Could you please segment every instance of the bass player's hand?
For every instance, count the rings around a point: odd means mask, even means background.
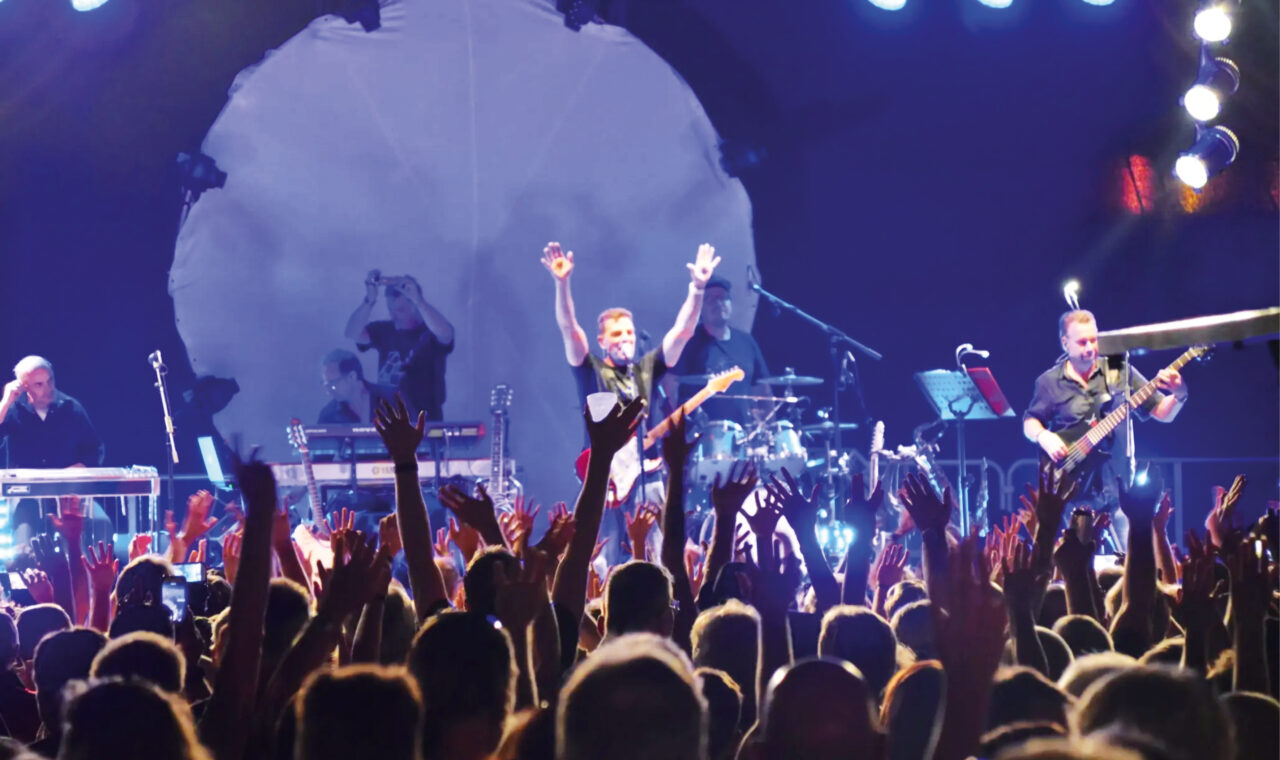
[[[1067,446],[1060,436],[1047,430],[1043,430],[1036,438],[1037,443],[1048,456],[1055,462],[1061,462],[1067,455],[1069,451]]]

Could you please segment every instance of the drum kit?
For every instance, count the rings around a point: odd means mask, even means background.
[[[780,375],[758,379],[755,383],[769,387],[770,395],[742,395],[722,394],[716,398],[751,403],[751,420],[745,423],[726,419],[706,419],[696,426],[698,439],[688,465],[688,480],[691,486],[709,488],[718,476],[727,479],[734,462],[753,461],[762,480],[785,471],[798,480],[811,471],[828,467],[827,455],[836,425],[822,411],[818,412],[819,422],[802,425],[802,412],[810,399],[796,395],[796,389],[824,384],[823,378],[796,374],[791,367]],[[679,378],[681,385],[703,386],[707,381],[708,375],[686,375]],[[841,431],[856,430],[858,423],[841,423]],[[810,460],[810,448],[821,450],[825,455]]]

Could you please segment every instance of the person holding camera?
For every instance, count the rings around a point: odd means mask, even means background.
[[[454,347],[454,328],[445,316],[423,298],[421,286],[413,276],[384,277],[377,269],[370,271],[365,281],[366,296],[348,320],[345,333],[362,353],[372,348],[378,351],[377,383],[397,389],[413,411],[424,411],[428,420],[443,420],[442,406],[445,400],[445,360]],[[369,321],[377,300],[380,286],[384,292],[390,320]]]

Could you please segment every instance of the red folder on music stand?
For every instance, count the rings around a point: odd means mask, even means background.
[[[935,370],[915,373],[915,378],[923,393],[941,419],[955,421],[956,425],[960,479],[957,480],[961,534],[968,534],[970,520],[967,488],[964,481],[966,462],[964,423],[970,420],[985,420],[1015,417],[1014,412],[989,369],[983,367],[960,370]]]

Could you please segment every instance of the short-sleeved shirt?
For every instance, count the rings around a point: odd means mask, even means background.
[[[730,386],[726,394],[743,394],[760,379],[768,376],[769,372],[761,351],[756,341],[749,333],[731,327],[728,340],[718,340],[700,325],[694,336],[688,341],[672,373],[679,375],[698,375],[719,373],[737,366],[744,371],[744,379]],[[748,422],[750,406],[746,401],[721,398],[717,396],[707,400],[701,407],[711,419],[728,419],[742,424]],[[681,384],[678,396],[680,403],[685,401],[700,390],[700,386]]]
[[[1084,422],[1095,423],[1125,402],[1125,373],[1123,369],[1112,369],[1104,356],[1096,364],[1084,387],[1065,373],[1067,362],[1062,360],[1036,378],[1032,399],[1023,417],[1035,418],[1052,432],[1058,432]],[[1127,428],[1123,424],[1097,448],[1102,451],[1122,455],[1127,447]],[[1164,396],[1158,392],[1151,395],[1135,412],[1138,419],[1146,420]],[[1135,368],[1128,373],[1131,392],[1135,392],[1147,383],[1147,379]]]
[[[369,336],[369,342],[356,344],[360,352],[373,348],[378,352],[378,384],[397,389],[413,412],[425,411],[428,420],[441,420],[443,416],[442,407],[446,397],[445,377],[446,357],[453,349],[453,343],[444,344],[423,324],[404,330],[396,329],[392,321],[382,320],[369,323],[365,328]]]
[[[368,422],[372,422],[374,418],[374,412],[384,400],[394,406],[396,389],[388,386],[384,386],[362,381],[369,393],[369,407],[366,411],[366,416],[362,417],[346,402],[334,399],[324,406],[317,417],[317,424],[338,424]]]
[[[651,396],[654,384],[661,380],[668,370],[660,347],[652,350],[626,366],[615,366],[588,352],[582,364],[572,368],[579,392],[580,406],[585,405],[586,397],[592,393],[609,391],[616,393],[625,403],[641,397],[652,408]]]
[[[0,427],[0,435],[7,435],[9,440],[9,466],[16,468],[62,468],[78,464],[90,467],[102,466],[106,450],[80,401],[60,391],[55,391],[54,399],[44,419],[40,418],[24,393],[13,403]]]

